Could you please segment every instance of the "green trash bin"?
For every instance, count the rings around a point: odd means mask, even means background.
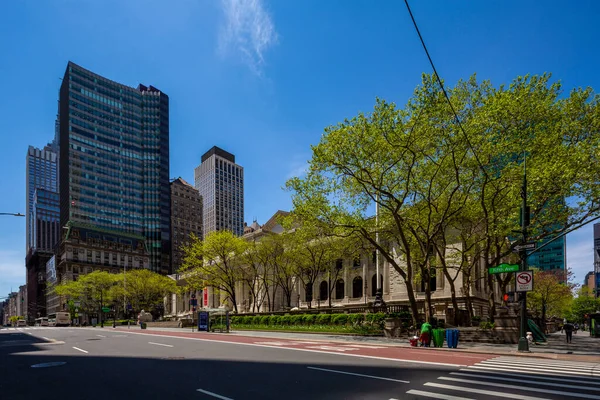
[[[443,347],[444,341],[445,330],[440,328],[438,328],[433,330],[433,342],[435,347]]]
[[[146,329],[147,327],[147,326],[146,322],[142,322],[141,325],[141,329]]]

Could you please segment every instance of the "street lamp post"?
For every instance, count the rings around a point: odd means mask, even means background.
[[[529,350],[528,340],[526,339],[527,319],[527,292],[523,291],[521,294],[520,335],[518,345],[518,351],[523,352],[528,352]],[[521,191],[522,202],[521,217],[521,227],[523,240],[523,244],[527,244],[527,229],[529,222],[529,211],[527,205],[527,184],[526,161],[526,157],[525,155],[524,165],[523,185]],[[520,251],[521,265],[521,271],[527,271],[527,250],[525,245]]]
[[[0,215],[14,216],[21,217],[25,217],[25,215],[21,213],[0,213]]]

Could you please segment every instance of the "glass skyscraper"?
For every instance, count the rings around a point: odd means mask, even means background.
[[[169,135],[169,97],[155,87],[140,85],[134,88],[107,79],[69,61],[60,89],[58,118],[59,122],[60,217],[63,228],[69,222],[84,226],[145,236],[150,258],[150,270],[167,273],[169,269],[170,237]]]
[[[549,244],[545,247],[528,257],[527,263],[531,267],[539,268],[541,270],[549,270],[558,269],[565,270],[566,266],[566,237],[562,236]],[[537,243],[537,246],[540,247],[552,238],[546,240],[542,240]]]
[[[26,249],[28,253],[31,249],[34,241],[33,231],[34,227],[34,200],[36,188],[43,189],[58,193],[58,180],[57,169],[58,165],[57,150],[51,145],[47,145],[41,150],[30,145],[27,152],[26,167],[26,193],[27,203],[26,226]]]

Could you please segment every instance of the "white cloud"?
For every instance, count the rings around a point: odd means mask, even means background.
[[[21,252],[14,250],[0,250],[0,297],[6,296],[12,288],[13,291],[18,291],[19,286],[25,284],[25,276],[26,272],[24,254]]]
[[[264,53],[271,47],[277,43],[278,36],[271,18],[265,9],[262,0],[221,0],[222,9],[225,15],[225,23],[221,30],[219,40],[219,49],[224,55],[230,52],[239,53],[244,61],[254,73],[261,76],[264,63]]]
[[[295,155],[292,159],[289,165],[288,172],[285,178],[286,180],[290,179],[294,177],[304,177],[308,171],[309,165],[307,161],[306,162],[306,157],[299,155]]]

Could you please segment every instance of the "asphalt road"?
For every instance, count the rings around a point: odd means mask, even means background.
[[[137,330],[126,332],[105,328],[31,328],[16,330],[0,330],[0,399],[182,399],[369,399],[378,400],[432,398],[457,399],[470,398],[484,399],[494,395],[513,399],[572,398],[571,394],[600,400],[600,376],[594,377],[593,366],[570,364],[568,371],[544,362],[535,362],[538,373],[527,378],[530,388],[510,376],[494,375],[497,368],[507,365],[504,371],[527,372],[533,365],[510,359],[484,361],[468,366],[455,366],[382,359],[374,357],[350,356],[346,354],[261,346],[142,333]],[[593,390],[576,390],[573,380],[586,383]],[[65,364],[38,368],[39,364],[54,362]],[[482,384],[481,377],[491,377]],[[538,387],[532,377],[540,379]]]

